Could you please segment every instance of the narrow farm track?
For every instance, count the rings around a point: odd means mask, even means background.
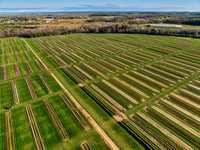
[[[23,39],[24,41],[28,46],[33,53],[42,64],[45,68],[47,72],[49,72],[56,81],[61,87],[64,91],[70,98],[77,107],[81,112],[87,119],[93,127],[99,134],[104,141],[111,149],[115,150],[119,150],[119,148],[112,140],[104,131],[96,122],[92,117],[78,102],[65,87],[51,71],[44,63],[34,51],[24,39]]]

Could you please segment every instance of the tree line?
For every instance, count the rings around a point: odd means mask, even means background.
[[[200,37],[200,30],[198,29],[193,29],[187,30],[183,29],[165,28],[161,28],[141,27],[136,25],[132,25],[127,23],[118,23],[114,24],[104,24],[106,25],[98,24],[93,24],[83,25],[79,27],[73,28],[63,27],[65,26],[57,27],[47,27],[49,26],[44,27],[40,27],[31,29],[19,28],[12,28],[12,27],[1,30],[0,28],[0,38],[11,37],[17,37],[15,36],[29,38],[45,36],[60,35],[70,34],[77,33],[123,33],[138,34],[142,34],[163,35],[181,36],[192,37]]]

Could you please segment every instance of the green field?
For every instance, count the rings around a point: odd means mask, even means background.
[[[110,149],[109,144],[100,136],[104,133],[100,133],[86,114],[84,110],[89,114],[110,139],[119,149],[199,149],[200,127],[199,105],[200,93],[200,39],[167,36],[127,34],[72,34],[70,35],[45,37],[28,39],[12,38],[0,39],[0,133],[1,149],[5,149],[13,146],[7,142],[14,143],[15,149],[37,149],[37,147],[44,147],[47,149],[83,149],[83,142],[92,149]],[[11,110],[11,121],[8,125],[5,121],[5,114]],[[65,94],[67,101],[73,105],[67,105],[65,100],[61,97]],[[82,124],[86,124],[90,129],[86,130]],[[67,132],[67,140],[62,137]],[[9,110],[10,105],[14,108]],[[84,109],[79,109],[81,105]]]

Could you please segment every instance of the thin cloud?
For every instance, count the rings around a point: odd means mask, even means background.
[[[85,11],[196,11],[191,8],[187,7],[188,8],[184,7],[146,7],[141,5],[133,6],[120,6],[115,4],[109,3],[108,4],[100,5],[91,5],[81,4],[74,6],[64,7],[60,7],[48,8],[50,7],[43,8],[39,7],[41,8],[1,8],[0,6],[0,12],[62,12]]]

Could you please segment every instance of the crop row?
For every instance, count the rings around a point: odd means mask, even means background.
[[[41,149],[43,150],[45,149],[42,138],[41,137],[36,121],[34,116],[30,105],[28,105],[24,108],[26,108],[26,110],[28,118],[32,132],[35,142],[37,149]]]
[[[15,63],[27,61],[31,60],[35,58],[31,52],[31,51],[29,52],[25,52],[13,54],[8,55],[4,55],[0,56],[0,64],[3,65],[9,64],[12,63],[12,64]]]
[[[63,101],[71,111],[78,121],[82,126],[85,130],[89,130],[90,128],[90,127],[87,123],[83,118],[72,104],[66,97],[64,94],[61,94],[60,97],[61,97]]]
[[[12,65],[10,65],[2,66],[2,70],[3,80],[11,79],[14,78],[19,77],[23,75],[31,74],[36,72],[41,71],[43,70],[43,66],[41,66],[41,64],[36,60],[35,62],[33,61],[24,62]]]
[[[139,116],[134,116],[134,115],[131,117],[136,124],[143,130],[148,134],[154,138],[156,140],[162,144],[165,148],[170,149],[177,149],[177,148],[176,144],[172,141],[171,141],[165,137],[164,137],[159,133],[155,130],[149,125],[143,121],[142,120]]]
[[[177,144],[184,148],[191,149],[196,148],[200,146],[199,138],[200,138],[199,130],[200,125],[199,123],[200,119],[198,115],[199,113],[199,103],[197,100],[198,96],[196,92],[200,85],[197,84],[200,80],[197,78],[192,81],[188,83],[176,90],[167,95],[159,101],[158,101],[152,106],[145,107],[143,111],[138,112],[136,116],[132,116],[132,118],[137,125],[154,138],[165,147],[169,149],[171,144],[167,145],[166,143],[170,143],[170,141],[174,141]],[[167,142],[163,142],[167,139],[171,140]]]
[[[63,141],[65,141],[69,139],[69,137],[66,131],[61,122],[52,106],[49,101],[50,100],[44,100],[45,105],[49,113],[50,114],[55,126],[56,126],[57,129]]]
[[[48,74],[41,74],[39,75],[33,75],[28,77],[15,80],[11,82],[1,83],[0,87],[2,87],[1,91],[5,93],[0,97],[0,99],[2,106],[7,108],[13,105],[13,104],[17,104],[25,102],[35,98],[43,96],[47,94],[50,94],[58,91],[62,89],[60,87],[53,78]],[[8,96],[7,94],[8,92]]]
[[[5,115],[5,120],[6,118],[5,122],[6,126],[6,144],[7,150],[15,150],[15,145],[14,138],[13,129],[11,116],[11,112],[7,112]]]

